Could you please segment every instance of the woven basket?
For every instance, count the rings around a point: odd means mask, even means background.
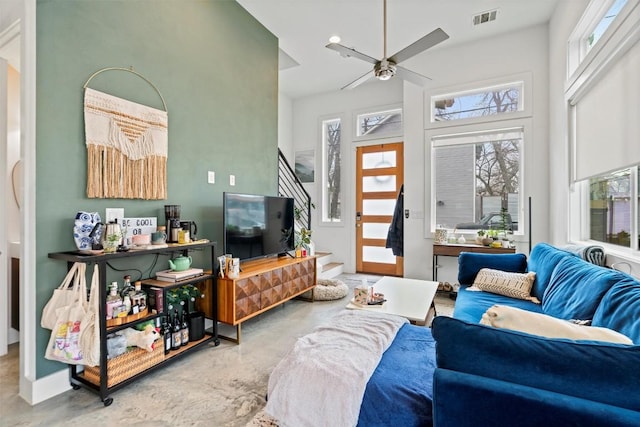
[[[164,359],[164,344],[162,338],[154,342],[154,350],[150,352],[140,348],[136,348],[121,355],[107,361],[107,387],[111,387],[118,384],[147,369],[163,361]],[[100,366],[91,367],[85,366],[84,371],[84,378],[88,381],[97,385],[100,385]]]

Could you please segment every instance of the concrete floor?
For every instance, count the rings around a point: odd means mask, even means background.
[[[245,426],[264,405],[268,377],[273,368],[298,338],[343,309],[347,302],[346,298],[340,300],[308,302],[295,300],[286,303],[243,324],[241,346],[222,339],[219,346],[206,347],[111,394],[114,403],[107,408],[102,404],[98,395],[85,389],[68,391],[32,407],[18,396],[18,343],[10,346],[9,355],[0,357],[0,426],[121,426],[125,425],[146,426]],[[362,277],[372,283],[378,280],[376,276],[346,274],[339,277],[352,287],[361,283]],[[437,296],[436,303],[439,315],[450,315],[454,304],[446,297]],[[222,327],[221,334],[235,332]]]

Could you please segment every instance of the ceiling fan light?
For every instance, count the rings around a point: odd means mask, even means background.
[[[336,35],[334,35],[330,37],[329,40],[330,43],[340,43],[341,39],[340,36]]]
[[[396,73],[396,66],[392,63],[388,62],[385,64],[379,64],[374,67],[374,73],[377,79],[384,81],[388,80],[393,77]]]

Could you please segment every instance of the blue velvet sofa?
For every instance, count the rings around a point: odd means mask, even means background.
[[[448,427],[501,425],[519,426],[640,426],[640,282],[623,273],[591,264],[573,254],[543,243],[535,246],[528,259],[524,254],[505,254],[501,255],[464,253],[459,256],[459,281],[461,285],[456,302],[453,318],[435,317],[431,332],[436,342],[436,367],[433,379],[433,425]],[[601,342],[552,339],[479,324],[482,314],[494,304],[508,305],[565,319],[590,320],[592,325],[612,329],[629,337],[635,345],[612,344]],[[531,292],[542,304],[491,293],[470,291],[469,287],[482,267],[512,272],[536,272],[536,278]]]

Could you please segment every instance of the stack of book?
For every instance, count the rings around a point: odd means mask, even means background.
[[[190,269],[179,271],[169,270],[165,270],[156,272],[156,280],[164,281],[169,282],[176,282],[189,279],[200,276],[204,274],[204,270],[200,268],[188,268]]]

